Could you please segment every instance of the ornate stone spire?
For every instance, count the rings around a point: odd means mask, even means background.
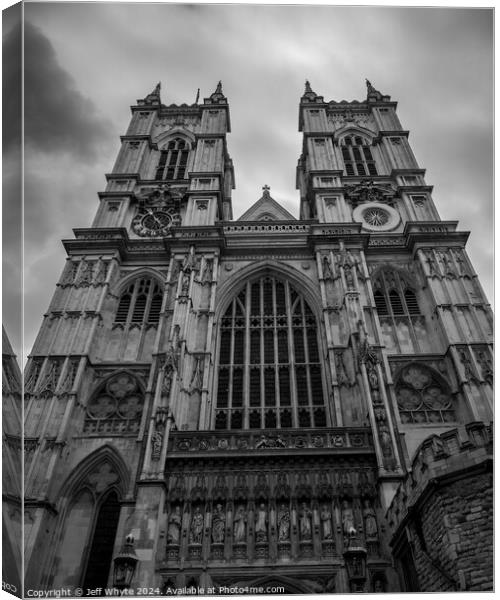
[[[138,101],[139,104],[159,104],[161,103],[160,94],[161,86],[161,82],[158,82],[153,91],[146,96],[143,100]]]
[[[210,96],[209,100],[213,103],[226,102],[226,98],[222,90],[222,83],[223,82],[219,81],[216,88],[215,92]]]
[[[301,99],[303,101],[307,101],[314,102],[318,96],[317,95],[312,89],[310,84],[308,80],[306,80],[305,85],[305,91]]]

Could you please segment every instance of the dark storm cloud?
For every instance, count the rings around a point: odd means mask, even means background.
[[[21,83],[22,63],[22,43],[20,15],[15,15],[17,22],[11,27],[3,38],[2,47],[3,52],[2,59],[2,67],[3,71],[2,84],[2,118],[3,126],[2,131],[3,153],[8,152],[13,146],[21,146],[21,99],[22,87]]]
[[[95,149],[109,138],[111,130],[109,121],[98,115],[93,102],[78,91],[72,76],[60,67],[52,44],[40,30],[26,21],[25,26],[25,142],[34,149],[46,152],[55,152],[68,151],[82,159],[91,162],[95,159]]]
[[[236,183],[233,199],[235,219],[261,197],[263,184],[271,185],[271,195],[297,217],[299,200],[295,185],[295,170],[303,138],[297,131],[298,105],[306,78],[325,100],[363,100],[366,96],[364,77],[398,103],[398,112],[403,128],[411,131],[410,141],[419,165],[427,170],[426,181],[434,187],[433,197],[443,219],[459,220],[459,230],[472,230],[468,248],[487,292],[492,297],[492,170],[492,10],[427,8],[179,4],[157,3],[59,3],[29,2],[24,5],[27,18],[39,28],[52,65],[64,70],[63,85],[50,75],[44,93],[59,94],[57,87],[77,93],[78,123],[86,117],[97,144],[108,142],[92,165],[79,162],[70,138],[83,127],[53,123],[64,143],[49,156],[39,150],[29,161],[26,206],[30,205],[26,219],[26,331],[27,347],[31,346],[41,315],[47,306],[65,257],[58,239],[72,237],[71,228],[88,226],[97,204],[96,192],[104,187],[104,174],[109,171],[130,118],[129,105],[148,94],[161,79],[163,104],[193,103],[199,87],[202,100],[209,96],[220,78],[230,105],[232,132],[228,136],[228,148],[235,165]],[[101,115],[113,122],[113,132],[99,138],[96,125]],[[91,98],[100,111],[86,114],[85,98]],[[65,116],[71,100],[57,105]],[[48,110],[53,122],[55,109]]]

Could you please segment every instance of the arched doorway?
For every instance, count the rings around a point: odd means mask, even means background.
[[[116,492],[113,491],[106,496],[99,509],[95,523],[94,530],[89,553],[83,587],[85,591],[88,589],[101,589],[107,586],[112,559],[113,551],[120,511],[120,504]]]

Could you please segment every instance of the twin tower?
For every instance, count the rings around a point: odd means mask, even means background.
[[[301,215],[296,219],[264,190],[262,197],[235,222],[232,215],[233,166],[225,138],[230,129],[229,107],[221,85],[202,104],[162,105],[159,87],[132,107],[132,118],[91,227],[75,229],[75,239],[64,240],[68,258],[29,359],[25,380],[25,500],[26,589],[82,589],[84,595],[125,582],[138,595],[147,588],[161,594],[192,586],[206,590],[276,588],[288,593],[486,589],[492,588],[492,313],[464,248],[468,234],[457,229],[457,222],[440,220],[422,170],[417,163],[396,112],[396,103],[368,83],[363,101],[326,101],[307,84],[299,106],[299,126],[304,138],[296,173]],[[128,535],[126,550],[138,559],[131,572],[113,568]]]

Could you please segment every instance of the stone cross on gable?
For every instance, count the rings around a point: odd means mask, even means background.
[[[264,193],[264,195],[269,195],[270,188],[271,187],[267,185],[267,184],[263,186],[262,189]]]
[[[118,475],[112,471],[111,464],[105,463],[99,467],[96,472],[92,473],[88,478],[91,485],[95,487],[96,492],[99,493],[105,489],[111,484],[118,480]]]

